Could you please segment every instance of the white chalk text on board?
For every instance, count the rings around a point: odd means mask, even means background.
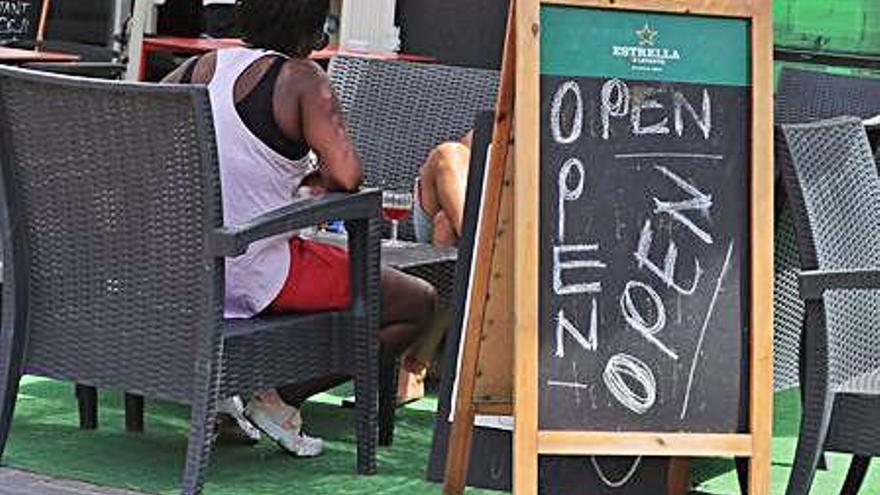
[[[541,138],[541,353],[540,424],[545,429],[730,432],[738,429],[746,333],[744,268],[747,258],[748,91],[745,72],[726,65],[715,70],[714,60],[702,57],[683,39],[675,16],[617,13],[601,22],[577,22],[572,14],[546,6],[542,13]],[[660,71],[644,71],[638,49],[631,52],[640,60],[622,60],[620,46],[634,43],[671,55]],[[607,16],[602,10],[582,9],[584,16]],[[730,36],[744,33],[739,24],[732,24]]]

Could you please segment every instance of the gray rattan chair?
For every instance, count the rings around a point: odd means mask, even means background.
[[[842,493],[856,494],[872,457],[880,453],[880,296],[880,181],[863,125],[858,118],[845,117],[815,123],[782,125],[782,137],[792,160],[783,164],[783,174],[787,186],[802,268],[799,278],[799,288],[806,307],[803,371],[804,406],[797,452],[786,495],[808,494],[819,459],[824,450],[852,453],[854,457]]]
[[[789,68],[784,68],[780,75],[776,97],[775,120],[777,124],[804,123],[846,115],[859,117],[864,119],[880,114],[880,78],[876,77],[843,75]]]
[[[805,123],[842,116],[854,116],[866,119],[880,114],[880,78],[851,76],[788,68],[783,68],[777,87],[774,117],[777,124]],[[803,301],[798,297],[797,276],[799,265],[793,224],[785,196],[785,184],[780,180],[777,185],[775,240],[774,313],[774,376],[777,390],[797,386],[799,381],[799,351],[804,313]],[[782,170],[790,159],[785,145],[781,143],[781,133],[777,132],[775,160],[777,171]]]
[[[364,474],[376,472],[379,290],[379,230],[380,196],[377,191],[332,195],[293,203],[236,228],[223,228],[217,160],[209,101],[205,88],[186,86],[153,86],[69,78],[0,67],[0,162],[2,173],[0,212],[4,248],[3,323],[0,339],[0,454],[8,436],[20,375],[27,373],[191,404],[191,428],[182,492],[199,494],[209,456],[217,399],[329,374],[353,375],[356,387],[357,471]],[[347,220],[352,268],[353,306],[347,311],[234,320],[223,320],[223,257],[240,255],[255,240],[315,224],[332,217]]]
[[[331,60],[328,71],[347,119],[352,139],[364,163],[365,183],[375,187],[411,189],[421,166],[433,148],[444,141],[457,140],[473,127],[477,112],[495,107],[499,72],[489,70],[339,56]],[[401,239],[414,240],[411,221],[401,222]]]

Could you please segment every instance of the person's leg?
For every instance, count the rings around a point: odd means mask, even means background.
[[[295,237],[290,240],[290,264],[287,279],[279,294],[267,309],[265,313],[310,312],[340,310],[350,307],[351,302],[348,255],[342,248],[311,242]],[[303,420],[299,409],[303,401],[315,393],[326,390],[339,383],[342,377],[328,376],[271,390],[257,391],[247,406],[246,413],[251,422],[288,452],[300,456],[317,456],[323,451],[323,440],[305,435],[302,430]]]
[[[381,352],[385,360],[400,355],[418,341],[422,341],[427,330],[431,329],[437,302],[436,290],[430,284],[421,279],[387,267],[382,268],[380,280],[381,313],[380,320],[381,328],[379,337]],[[284,386],[278,389],[279,394],[285,403],[298,408],[310,397],[347,381],[350,377],[336,375],[318,378]],[[406,361],[420,377],[423,370],[414,369],[425,364]]]
[[[424,395],[424,378],[427,364],[409,358],[417,344],[425,340],[428,332],[432,329],[437,305],[437,295],[433,286],[421,279],[392,269],[385,269],[382,275],[382,330],[380,336],[383,359],[392,359],[406,353],[402,360],[398,378],[397,403],[401,404],[420,398]]]
[[[448,142],[440,145],[433,150],[420,171],[420,186],[419,197],[421,206],[428,215],[433,217],[440,211],[444,212],[452,227],[456,237],[460,236],[467,183],[468,169],[470,157],[470,149],[462,143]]]
[[[433,217],[433,245],[438,246],[455,246],[458,240],[458,236],[451,222],[446,214],[442,209]]]
[[[344,309],[350,305],[349,264],[347,253],[342,249],[299,239],[292,239],[290,278],[284,289],[269,308],[270,312],[300,312],[334,310]],[[399,355],[416,341],[430,326],[437,303],[436,290],[424,280],[383,266],[380,278],[380,347],[383,357],[388,358]],[[275,391],[261,392],[258,397],[264,405],[273,408],[283,407],[283,402],[298,409],[304,401],[313,395],[345,382],[349,378],[337,375],[318,378],[284,386]]]

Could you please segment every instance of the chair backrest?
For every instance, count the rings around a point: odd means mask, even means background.
[[[777,124],[802,123],[848,115],[867,118],[880,114],[880,78],[839,75],[785,67],[781,73],[776,94],[774,118]],[[779,184],[777,196],[774,289],[774,327],[775,349],[774,377],[777,389],[797,386],[799,379],[799,353],[804,307],[797,291],[797,273],[799,266],[794,228],[787,204],[781,200],[785,198],[784,184]],[[791,163],[787,148],[781,141],[781,133],[777,133],[776,157],[776,169],[780,170]]]
[[[117,2],[110,0],[51,0],[50,9],[46,27],[46,38],[50,40],[59,40],[101,46],[109,48],[112,46],[114,29],[114,19]]]
[[[223,261],[210,256],[210,231],[222,225],[217,160],[209,100],[205,89],[192,86],[155,86],[71,78],[0,67],[0,161],[2,180],[0,209],[4,236],[4,330],[25,331],[27,351],[24,364],[27,372],[174,399],[188,398],[196,370],[207,365],[222,317]],[[176,384],[168,380],[174,376],[183,377]]]
[[[784,125],[781,130],[792,161],[783,169],[796,231],[801,262],[804,269],[834,270],[839,269],[880,268],[880,180],[863,125],[856,117],[841,117],[813,123]],[[880,291],[860,290],[835,290],[826,292],[824,298],[825,320],[828,330],[829,375],[833,384],[838,384],[855,375],[880,367]]]
[[[880,78],[876,77],[840,75],[814,71],[784,68],[781,73],[776,93],[775,120],[777,124],[800,123],[816,121],[841,116],[855,116],[864,119],[880,114]]]
[[[371,186],[395,188],[411,188],[420,168],[433,148],[444,141],[458,140],[469,130],[473,128],[476,115],[481,110],[494,109],[498,86],[498,71],[427,64],[421,64],[339,56],[331,60],[329,73],[347,119],[352,139],[365,167],[365,181]],[[408,223],[402,225],[401,233],[403,238],[412,238],[411,228]]]

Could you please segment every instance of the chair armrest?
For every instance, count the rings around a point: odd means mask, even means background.
[[[809,300],[820,299],[825,290],[842,289],[880,289],[880,268],[874,269],[836,270],[813,270],[800,272],[798,280],[799,284],[799,292],[802,299]]]
[[[225,257],[234,257],[243,254],[251,243],[261,239],[315,225],[328,220],[358,220],[376,218],[380,215],[381,193],[379,189],[367,189],[354,193],[329,193],[315,197],[296,201],[290,204],[259,216],[247,223],[234,227],[218,228],[214,233],[212,241],[213,255]]]

